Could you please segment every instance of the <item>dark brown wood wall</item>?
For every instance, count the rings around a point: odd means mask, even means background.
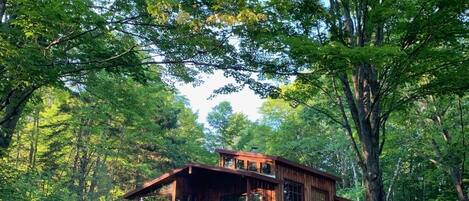
[[[275,201],[275,185],[268,182],[261,181],[256,179],[248,178],[244,178],[237,176],[213,177],[210,176],[202,178],[192,179],[185,177],[181,177],[177,178],[176,183],[176,187],[175,198],[183,198],[183,196],[191,196],[197,200],[214,201],[219,201],[222,196],[229,195],[240,194],[244,194],[249,191],[252,193],[258,192],[263,196],[265,201]]]
[[[311,190],[313,187],[328,192],[328,200],[333,201],[336,191],[335,185],[335,181],[318,175],[313,175],[312,173],[287,165],[282,164],[277,162],[275,171],[276,173],[276,178],[283,181],[286,179],[301,183],[303,184],[304,188],[304,201],[312,201],[311,194]],[[277,201],[284,201],[283,194],[283,184],[279,184],[277,190]]]

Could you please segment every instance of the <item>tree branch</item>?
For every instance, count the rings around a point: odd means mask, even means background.
[[[23,94],[22,92],[18,98],[18,100],[15,104],[11,110],[7,111],[6,112],[4,116],[0,121],[0,125],[4,124],[6,122],[17,113],[22,104],[24,104],[35,90],[39,88],[40,87],[34,86],[36,87],[30,87],[30,88],[25,90]],[[12,104],[11,102],[8,104]]]
[[[359,164],[363,169],[364,165],[364,160],[362,156],[362,154],[359,149],[356,141],[353,135],[352,129],[345,111],[345,107],[344,106],[341,98],[339,94],[336,86],[335,79],[333,79],[333,86],[337,99],[338,104],[344,121],[343,126],[352,142],[352,146],[355,151],[356,154],[358,159],[359,159]]]

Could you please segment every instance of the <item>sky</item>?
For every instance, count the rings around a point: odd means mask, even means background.
[[[246,88],[239,92],[225,95],[217,95],[209,100],[209,98],[213,93],[213,91],[229,83],[235,83],[234,78],[227,78],[223,76],[223,72],[217,70],[213,75],[209,75],[201,79],[204,81],[201,85],[195,86],[191,84],[176,84],[176,88],[179,90],[180,94],[187,98],[193,111],[198,113],[198,122],[207,124],[206,118],[208,113],[218,104],[223,101],[227,101],[231,103],[234,112],[240,112],[245,114],[250,120],[254,121],[260,118],[258,111],[264,100],[262,99],[252,91],[250,89]]]

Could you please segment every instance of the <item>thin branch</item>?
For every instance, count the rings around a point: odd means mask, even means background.
[[[461,167],[461,178],[463,178],[465,169],[465,162],[467,153],[467,149],[464,149],[465,146],[466,148],[465,139],[464,125],[463,116],[463,111],[461,103],[461,97],[459,97],[458,100],[458,106],[460,119],[460,123],[462,136],[462,141],[463,153]]]
[[[401,164],[402,158],[399,158],[397,163],[396,166],[394,173],[389,186],[388,189],[388,190],[385,196],[385,201],[388,201],[390,197],[392,190],[393,186],[395,182],[398,177],[401,167]]]
[[[324,110],[319,108],[319,107],[314,106],[304,101],[300,100],[288,95],[283,95],[287,100],[291,100],[296,101],[301,104],[320,113],[324,115],[330,119],[332,121],[343,127],[344,126],[342,122],[338,120],[331,114]]]
[[[92,32],[98,29],[98,27],[94,27],[94,28],[87,30],[75,35],[71,36],[72,33],[73,35],[73,32],[70,34],[64,37],[61,37],[52,41],[45,49],[50,49],[52,47],[60,44],[67,41],[73,40],[87,34]]]
[[[352,142],[352,146],[355,151],[356,154],[358,159],[359,159],[359,165],[362,167],[364,167],[364,160],[361,153],[359,149],[356,141],[353,135],[352,129],[345,111],[345,107],[344,106],[341,98],[338,92],[337,87],[335,81],[335,79],[333,79],[333,86],[337,99],[338,104],[344,121],[343,126],[347,132],[348,135]]]
[[[350,86],[348,79],[346,76],[347,75],[339,75],[339,79],[341,80],[343,90],[346,97],[347,102],[352,116],[352,120],[353,120],[356,126],[358,133],[361,133],[360,125],[359,120],[358,111]]]
[[[383,150],[386,137],[386,123],[388,119],[389,115],[387,115],[382,118],[381,128],[382,126],[382,140],[379,147],[379,155],[381,155]]]

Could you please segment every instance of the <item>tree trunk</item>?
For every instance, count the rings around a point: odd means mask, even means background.
[[[365,180],[366,196],[366,201],[384,201],[384,189],[382,177],[382,172],[380,166],[378,150],[371,145],[367,146],[365,144],[366,149],[373,150],[368,153],[364,152],[364,157],[365,167],[366,168],[362,169]]]
[[[92,175],[90,184],[88,192],[88,199],[91,200],[98,200],[98,196],[99,197],[96,189],[97,189],[98,184],[99,180],[98,175],[99,177],[99,170],[100,172],[102,165],[101,158],[99,155],[96,160],[94,170]]]
[[[459,169],[459,167],[452,166],[451,168],[450,166],[449,172],[451,176],[451,179],[455,187],[455,188],[459,201],[469,201],[467,195],[464,191],[463,183]]]
[[[394,191],[393,189],[394,183],[397,179],[399,175],[400,171],[402,158],[399,158],[397,164],[396,163],[396,168],[394,172],[393,176],[390,182],[386,195],[385,200],[388,201],[390,200],[390,196],[393,191]]]
[[[21,142],[21,132],[17,132],[17,135],[16,139],[17,143],[16,148],[16,158],[15,167],[18,168],[19,164],[20,153],[22,145]]]
[[[34,111],[33,124],[33,130],[31,131],[30,140],[29,160],[29,167],[30,169],[34,169],[35,167],[37,151],[37,147],[39,131],[39,109],[36,109],[35,113]]]
[[[0,120],[0,157],[4,156],[6,149],[10,146],[14,131],[17,125],[19,119],[22,113],[26,103],[36,88],[37,87],[28,87],[24,88],[20,88],[11,90],[10,92],[1,97],[0,102],[0,115],[1,113]]]
[[[361,151],[355,149],[359,158],[359,163],[362,170],[365,183],[367,201],[384,201],[385,197],[382,176],[382,171],[380,167],[379,154],[380,156],[380,143],[379,139],[381,124],[381,117],[380,102],[377,76],[373,65],[363,64],[354,69],[352,77],[353,92],[346,75],[339,77],[342,83],[345,96],[353,121],[357,130],[359,141],[360,139]]]

